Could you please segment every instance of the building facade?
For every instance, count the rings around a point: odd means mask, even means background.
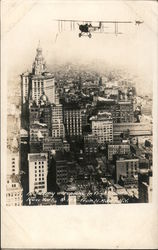
[[[7,175],[18,175],[20,171],[20,163],[19,152],[17,151],[13,152],[9,150],[8,149],[7,160]]]
[[[114,132],[114,136],[117,136],[121,134],[122,133],[126,133],[128,131],[131,136],[144,135],[144,136],[147,135],[152,135],[152,124],[148,123],[115,123],[113,127]]]
[[[98,146],[97,141],[97,137],[96,135],[88,134],[89,135],[85,135],[84,138],[84,152],[87,154],[93,154],[97,153]]]
[[[51,105],[51,116],[52,132],[52,137],[55,138],[64,138],[65,136],[65,130],[63,120],[63,108],[61,104],[54,104],[56,105]]]
[[[38,123],[34,123],[36,124],[32,124],[32,126],[30,128],[30,142],[34,142],[41,141],[45,138],[47,138],[49,136],[49,132],[46,124]]]
[[[118,154],[124,155],[125,154],[129,154],[130,152],[130,145],[126,143],[117,144],[111,143],[113,144],[109,144],[108,147],[108,160],[112,160],[113,159],[113,155]]]
[[[65,128],[65,132],[67,136],[72,138],[74,137],[78,137],[82,136],[82,116],[81,109],[77,106],[70,105],[69,107],[65,107],[64,112],[64,120]]]
[[[116,159],[115,166],[115,179],[116,183],[117,183],[122,180],[123,182],[125,179],[131,181],[133,180],[133,183],[135,183],[135,179],[137,183],[138,181],[138,177],[139,163],[139,159],[135,159],[124,157],[126,156],[121,156],[117,161]],[[130,184],[132,184],[131,182]]]
[[[23,189],[19,180],[18,176],[17,175],[13,175],[11,176],[7,176],[6,194],[6,205],[9,206],[22,206],[23,204]]]
[[[48,96],[49,100],[51,103],[55,103],[55,86],[54,77],[51,73],[47,72],[47,68],[42,54],[42,50],[40,46],[37,47],[35,59],[32,67],[32,71],[31,73],[27,72],[22,74],[21,76],[22,84],[21,82],[22,96],[22,104],[24,104],[30,100],[31,100],[35,101],[37,105],[39,104],[40,100],[40,98],[44,92]]]
[[[91,118],[92,124],[92,135],[97,137],[98,144],[103,144],[107,142],[112,142],[113,140],[113,121],[110,114],[108,113],[102,113],[104,114],[99,114],[96,116]]]
[[[59,160],[61,161],[56,161],[56,183],[59,184],[57,185],[66,184],[68,180],[68,176],[67,161],[65,160]]]
[[[39,193],[43,193],[43,194],[47,192],[47,183],[48,165],[48,154],[46,153],[29,153],[28,156],[29,177],[29,193],[35,193],[33,192]]]
[[[134,122],[134,116],[133,105],[132,101],[120,101],[118,102],[119,110],[119,122],[121,123]]]
[[[152,202],[152,190],[153,192],[152,183],[152,171],[148,169],[142,169],[139,171],[138,180],[138,188],[139,196],[139,200],[141,203],[145,203]]]
[[[32,102],[31,104],[30,102],[29,111],[29,126],[30,126],[36,122],[39,122],[40,118],[39,106],[34,102]]]

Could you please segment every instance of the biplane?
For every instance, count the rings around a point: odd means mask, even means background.
[[[122,21],[116,20],[112,21],[108,20],[104,21],[90,21],[72,20],[58,20],[54,20],[58,22],[58,28],[59,32],[62,32],[65,28],[65,24],[68,23],[71,31],[78,29],[79,31],[78,37],[87,36],[90,38],[92,37],[92,33],[104,33],[109,34],[107,33],[118,35],[123,33],[119,31],[119,25],[122,24],[130,24],[134,22],[130,21]],[[106,25],[112,25],[113,27],[112,32],[108,32],[108,30],[106,30],[110,27]],[[134,24],[139,25],[143,23],[143,21],[136,20]]]

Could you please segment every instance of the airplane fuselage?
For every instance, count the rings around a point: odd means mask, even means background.
[[[79,29],[81,32],[88,33],[89,31],[89,25],[87,24],[83,25],[79,25]]]

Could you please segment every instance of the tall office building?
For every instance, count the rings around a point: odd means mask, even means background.
[[[67,183],[68,179],[68,160],[67,160],[65,155],[63,153],[59,152],[58,152],[54,155],[53,160],[53,168],[55,169],[56,177],[56,183],[59,185]]]
[[[7,157],[7,173],[6,192],[6,202],[7,206],[21,206],[23,203],[23,189],[21,185],[19,173],[20,173],[20,160],[19,153],[18,149],[10,150],[8,148]]]
[[[107,100],[109,99],[100,98],[98,102],[97,103],[97,110],[101,112],[106,111],[106,112],[110,112],[112,114],[113,122],[114,123],[123,123],[134,122],[134,114],[133,101],[131,100],[126,100],[116,101],[115,99]]]
[[[8,149],[7,156],[7,175],[18,175],[20,171],[20,163],[19,152],[18,150],[13,152],[9,150]]]
[[[49,135],[49,131],[46,124],[38,123],[34,123],[36,124],[32,124],[32,126],[30,128],[30,142],[33,142],[42,141],[45,137],[46,139]]]
[[[31,125],[37,122],[39,122],[40,118],[39,106],[34,102],[30,102],[29,107],[29,127],[33,126]]]
[[[42,49],[39,44],[39,46],[36,50],[36,54],[34,62],[33,61],[32,71],[31,73],[27,72],[22,74],[21,76],[22,82],[22,104],[24,104],[31,100],[35,101],[37,105],[38,105],[40,101],[40,97],[41,97],[43,93],[45,93],[51,103],[55,103],[55,86],[54,77],[52,73],[47,72],[47,68],[42,53]]]
[[[48,98],[45,94],[45,92],[40,98],[40,103],[39,107],[40,115],[40,122],[46,124],[49,131],[49,135],[51,135],[51,126],[52,128],[51,119],[51,105]]]
[[[108,160],[112,160],[113,159],[113,155],[118,154],[124,155],[125,154],[129,154],[130,152],[130,144],[128,143],[122,143],[114,142],[116,143],[112,143],[108,145]]]
[[[125,155],[121,156],[117,155],[115,159],[115,179],[116,183],[121,183],[121,185],[126,186],[130,186],[137,185],[138,183],[138,179],[139,163],[139,159],[133,158],[131,157],[133,156],[127,156]]]
[[[20,182],[19,177],[16,175],[10,175],[12,176],[7,176],[6,193],[6,205],[9,206],[22,206],[23,204],[23,189]]]
[[[119,122],[122,123],[134,122],[134,115],[133,108],[133,104],[131,100],[122,100],[124,101],[120,101],[118,102],[119,112]]]
[[[99,144],[104,144],[106,142],[112,142],[113,140],[113,121],[110,113],[105,112],[103,113],[97,113],[99,114],[90,118],[90,119],[92,122],[92,135],[97,136],[97,140]]]
[[[91,154],[95,155],[93,154],[97,153],[97,147],[98,149],[97,141],[97,137],[96,135],[88,134],[89,135],[85,135],[84,138],[84,152],[87,154]]]
[[[80,137],[82,134],[82,115],[80,107],[76,105],[74,105],[70,103],[69,105],[65,106],[64,112],[64,116],[65,132],[67,136],[72,137]]]
[[[29,153],[28,156],[29,175],[29,192],[35,193],[34,192],[40,193],[44,193],[43,194],[47,192],[47,182],[48,164],[48,154],[46,153]]]
[[[147,202],[152,202],[152,183],[153,185],[152,180],[152,171],[148,169],[140,169],[138,176],[138,187],[139,197],[139,201],[144,203]]]
[[[55,105],[51,105],[51,115],[52,123],[51,121],[52,127],[52,137],[55,138],[64,138],[65,136],[65,130],[63,122],[63,106],[60,104],[53,104]]]

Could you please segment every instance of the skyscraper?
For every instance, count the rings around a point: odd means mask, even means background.
[[[29,152],[28,156],[29,174],[29,192],[36,192],[43,193],[43,194],[47,192],[47,181],[48,163],[48,154],[46,153],[34,153],[30,154]]]
[[[65,132],[68,137],[78,137],[82,136],[82,116],[80,107],[78,105],[69,103],[70,104],[65,105],[64,114],[64,120],[65,128]]]
[[[12,176],[7,176],[6,193],[6,205],[9,206],[22,206],[23,204],[23,189],[21,185],[21,183],[18,176],[16,175],[10,175]]]
[[[42,49],[39,44],[38,48],[36,50],[36,54],[34,62],[33,61],[32,71],[31,73],[27,72],[22,74],[21,76],[22,82],[22,104],[24,104],[28,101],[30,100],[35,101],[37,105],[39,104],[41,95],[45,93],[51,103],[55,103],[55,87],[54,78],[53,74],[49,73],[47,70],[46,64],[44,58],[42,54]]]
[[[98,115],[91,118],[92,124],[92,135],[97,136],[97,140],[99,144],[104,144],[106,142],[112,142],[113,140],[113,121],[110,113],[109,113],[106,112],[98,114]]]
[[[13,152],[12,151],[8,149],[7,160],[7,175],[11,176],[12,175],[18,175],[20,171],[20,163],[19,154],[18,150]]]
[[[63,108],[61,104],[55,104],[57,105],[52,105],[51,107],[52,127],[52,137],[55,138],[64,138],[65,136],[65,131],[63,121]]]

